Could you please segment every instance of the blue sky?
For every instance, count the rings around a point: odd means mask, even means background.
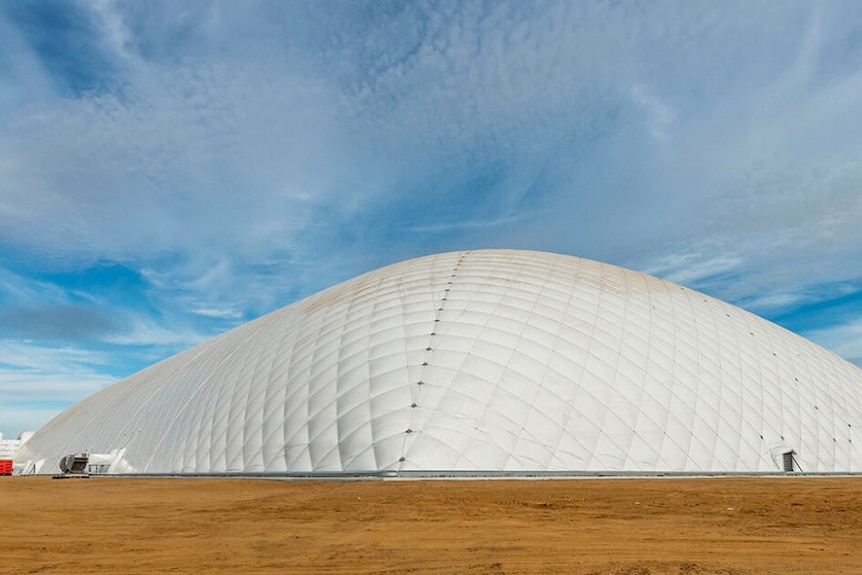
[[[739,305],[789,328],[862,366],[862,2],[764,2],[414,1],[296,1],[0,2],[0,431],[8,436],[39,426],[74,402],[160,359],[357,274],[407,258],[449,250],[492,247],[539,249],[597,259],[664,277]]]

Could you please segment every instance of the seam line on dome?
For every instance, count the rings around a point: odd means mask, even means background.
[[[429,329],[428,342],[425,348],[425,357],[420,367],[420,374],[417,380],[410,382],[411,402],[409,409],[408,425],[403,434],[403,438],[400,457],[398,463],[406,462],[406,457],[408,436],[414,432],[422,433],[414,428],[414,415],[421,404],[421,388],[425,383],[426,368],[428,367],[435,348],[435,340],[438,336],[441,320],[440,316],[444,310],[454,280],[457,276],[461,266],[470,251],[465,251],[460,254],[447,280],[441,296],[435,303],[435,308],[433,320]]]

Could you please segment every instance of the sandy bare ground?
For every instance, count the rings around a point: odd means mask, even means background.
[[[100,478],[68,480],[0,477],[0,573],[322,573],[641,574],[862,573],[862,478],[587,479],[532,481],[402,481],[290,482],[237,479],[156,479]]]

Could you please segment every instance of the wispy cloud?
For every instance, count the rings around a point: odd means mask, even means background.
[[[447,222],[433,223],[412,226],[407,229],[411,232],[424,232],[433,233],[472,229],[488,228],[514,224],[535,217],[526,214],[521,216],[498,217],[493,219],[469,220]]]
[[[642,268],[643,272],[663,278],[686,286],[695,287],[716,277],[729,273],[734,273],[744,265],[744,258],[734,254],[723,254],[716,256],[688,251],[664,255],[648,267]]]
[[[676,112],[653,95],[650,92],[646,86],[642,84],[635,84],[632,89],[632,95],[636,103],[644,109],[648,116],[649,128],[650,133],[656,138],[664,141],[667,137],[667,128],[672,124],[676,117]]]
[[[110,363],[106,354],[67,347],[55,347],[26,343],[14,343],[6,341],[0,347],[0,433],[12,437],[25,430],[37,429],[64,408],[88,395],[113,383],[117,379],[103,372]]]
[[[804,333],[805,336],[819,343],[837,354],[862,367],[862,320],[857,317],[848,322],[824,329],[815,329]]]
[[[204,316],[217,318],[238,319],[242,319],[242,313],[234,309],[221,309],[199,308],[188,310],[193,313]]]

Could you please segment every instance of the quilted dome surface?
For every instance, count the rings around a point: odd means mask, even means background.
[[[128,377],[69,408],[41,429],[20,451],[15,462],[38,474],[56,472],[58,458],[69,453],[102,454],[103,471],[144,473],[442,471],[674,471],[691,472],[780,471],[790,453],[796,471],[862,471],[862,370],[807,340],[746,311],[693,290],[640,273],[576,257],[529,251],[481,250],[434,255],[399,263],[359,276],[248,323]]]

